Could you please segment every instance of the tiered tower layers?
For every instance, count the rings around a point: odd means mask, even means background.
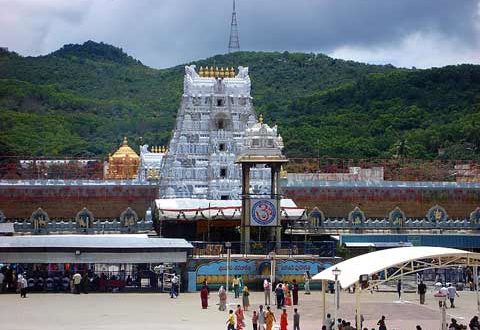
[[[164,157],[160,185],[160,197],[166,198],[240,199],[241,185],[241,173],[240,168],[234,161],[241,151],[245,130],[256,123],[256,117],[252,104],[252,98],[250,94],[251,84],[247,68],[239,66],[236,75],[233,69],[201,68],[197,74],[194,65],[185,67],[184,88],[181,104],[176,120],[176,126],[167,152]],[[270,172],[263,169],[259,169],[253,172],[252,191],[259,193],[268,192],[270,183]]]

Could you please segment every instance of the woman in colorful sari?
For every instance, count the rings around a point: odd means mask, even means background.
[[[208,288],[205,286],[204,285],[200,291],[200,294],[202,307],[203,309],[207,309],[208,305]]]
[[[284,305],[285,304],[287,306],[291,306],[292,302],[291,301],[291,297],[290,284],[287,282],[285,282],[283,286],[285,301]]]
[[[221,286],[218,293],[219,297],[219,309],[220,311],[224,311],[226,310],[226,306],[227,296],[226,291],[223,286]]]
[[[237,323],[237,327],[236,330],[242,330],[245,325],[244,322],[244,313],[240,305],[237,305],[237,309],[235,312],[236,319]]]
[[[288,317],[286,309],[283,309],[283,313],[281,314],[280,325],[280,330],[287,330],[288,322]]]
[[[273,312],[271,311],[269,306],[267,306],[267,311],[265,315],[266,326],[266,330],[272,330],[273,326],[273,323],[276,322],[275,316]]]
[[[244,311],[247,311],[250,305],[249,300],[249,296],[250,294],[247,286],[244,286],[242,293],[242,302]]]

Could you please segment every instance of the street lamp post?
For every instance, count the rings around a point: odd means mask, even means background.
[[[446,313],[446,295],[439,292],[435,294],[434,295],[435,299],[439,302],[439,306],[441,311],[441,330],[447,330]]]
[[[208,207],[208,211],[207,228],[207,240],[209,244],[210,242],[210,228],[211,212],[211,205],[209,202]]]
[[[229,287],[229,270],[230,266],[231,250],[231,242],[225,242],[225,246],[227,250],[227,258],[226,275],[226,289],[227,295],[228,297]]]
[[[337,267],[335,267],[332,271],[333,276],[334,274],[335,282],[335,297],[334,295],[335,301],[335,315],[334,324],[336,324],[338,318],[339,302],[340,295],[339,294],[338,277],[340,276],[341,272],[341,270]]]
[[[480,316],[480,304],[479,287],[478,268],[478,267],[476,264],[473,268],[474,283],[476,295],[477,307],[477,315]]]
[[[276,253],[273,251],[268,254],[270,261],[270,285],[271,289],[269,295],[270,293],[270,299],[274,288],[275,270],[276,265],[275,264],[275,257]]]

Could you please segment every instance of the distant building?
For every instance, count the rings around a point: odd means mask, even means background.
[[[9,51],[8,47],[0,47],[0,52],[9,52]]]

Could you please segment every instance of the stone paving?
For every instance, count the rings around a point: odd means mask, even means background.
[[[106,329],[125,330],[139,329],[144,330],[156,329],[175,330],[202,330],[225,329],[226,313],[218,311],[216,292],[212,292],[208,310],[201,310],[199,294],[183,294],[177,299],[171,299],[165,294],[149,294],[123,293],[78,295],[66,294],[29,294],[28,299],[21,299],[18,295],[6,294],[0,295],[0,330],[20,330],[41,329],[58,330],[71,329],[94,330]],[[424,330],[439,330],[440,312],[431,292],[427,293],[427,304],[423,306],[418,304],[418,296],[413,293],[405,294],[405,301],[397,302],[395,293],[378,292],[373,293],[363,292],[361,299],[361,311],[365,318],[364,327],[373,328],[381,315],[386,315],[388,329],[406,330],[415,329],[415,325],[420,324]],[[321,330],[321,292],[313,292],[311,296],[300,293],[300,303],[298,307],[301,314],[301,330]],[[456,317],[459,321],[467,323],[476,311],[476,297],[474,292],[460,291],[456,309],[448,309],[449,317]],[[353,322],[354,294],[342,293],[340,315]],[[252,307],[256,308],[263,300],[263,293],[254,292],[251,296]],[[327,311],[333,313],[333,295],[327,294]],[[252,329],[250,322],[251,310],[247,314],[247,329]],[[232,306],[240,303],[241,299],[234,300],[229,296]],[[289,315],[293,314],[293,307],[287,307]],[[280,312],[274,309],[277,317]]]

